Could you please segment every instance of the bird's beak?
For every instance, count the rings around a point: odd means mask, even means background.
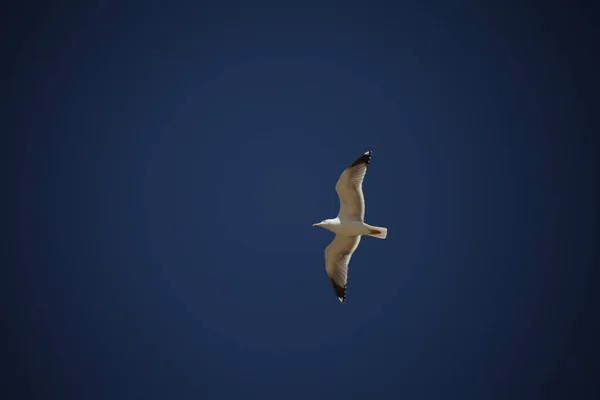
[[[311,225],[314,227],[319,227],[320,225],[320,223],[316,223]]]

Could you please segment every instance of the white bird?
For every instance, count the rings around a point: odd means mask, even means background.
[[[337,182],[336,189],[340,202],[340,209],[337,217],[333,219],[327,219],[312,225],[318,227],[322,227],[335,233],[335,238],[325,250],[325,258],[326,270],[336,295],[342,304],[346,302],[348,267],[351,257],[358,246],[362,235],[372,236],[381,239],[385,239],[387,235],[387,228],[368,225],[364,223],[365,204],[362,185],[371,157],[372,151],[367,151],[357,159],[342,173]]]

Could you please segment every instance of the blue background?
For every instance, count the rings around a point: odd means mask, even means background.
[[[315,4],[122,1],[4,7],[2,107],[6,213],[2,264],[3,398],[112,399],[264,398],[425,399],[592,398],[599,393],[600,364],[597,281],[598,277],[597,153],[594,134],[598,132],[597,28],[586,4],[549,1],[537,9],[522,2],[412,2]],[[333,186],[344,168],[367,149],[374,153],[365,182],[366,222],[389,228],[387,240],[364,238],[350,265],[347,305],[337,301],[324,270],[324,250],[333,235],[310,224],[338,215],[338,200]]]

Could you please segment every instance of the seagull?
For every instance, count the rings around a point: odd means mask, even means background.
[[[321,227],[335,233],[334,239],[325,250],[325,262],[326,270],[335,293],[341,303],[346,303],[348,267],[351,257],[358,246],[363,235],[384,239],[387,237],[387,228],[368,225],[364,221],[365,205],[362,184],[373,152],[367,151],[358,158],[340,175],[335,188],[339,198],[340,204],[338,216],[333,219],[327,219],[312,225],[316,227]]]

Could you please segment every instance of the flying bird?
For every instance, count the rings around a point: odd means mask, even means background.
[[[325,250],[325,260],[326,270],[335,293],[342,304],[346,302],[348,267],[351,257],[358,246],[363,235],[384,239],[387,237],[387,228],[368,225],[364,221],[365,205],[362,184],[373,152],[367,151],[357,159],[340,175],[335,188],[339,198],[340,204],[338,216],[332,219],[327,219],[312,225],[324,228],[335,233],[334,239]]]

